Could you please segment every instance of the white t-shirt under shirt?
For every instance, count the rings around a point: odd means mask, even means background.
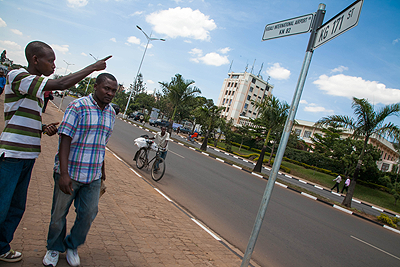
[[[0,154],[6,157],[26,159],[34,159],[39,156],[41,149],[41,143],[42,125],[41,118],[43,102],[43,90],[49,78],[29,74],[24,68],[20,69],[10,71],[7,76],[7,81],[4,90],[5,94],[4,109],[4,114],[5,126],[0,138]]]
[[[170,135],[168,132],[165,132],[164,136],[161,136],[161,132],[157,132],[155,136],[156,142],[160,147],[165,147],[166,152],[168,149],[168,142]]]

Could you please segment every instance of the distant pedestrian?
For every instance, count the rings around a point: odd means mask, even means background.
[[[339,175],[334,179],[332,180],[336,182],[335,184],[331,189],[332,192],[334,188],[337,188],[337,193],[339,193],[339,186],[342,179],[343,178]]]
[[[53,201],[47,243],[47,252],[43,259],[43,265],[55,267],[58,262],[60,252],[66,252],[66,259],[70,266],[80,266],[80,258],[77,250],[85,241],[91,225],[97,214],[102,180],[106,178],[104,161],[105,155],[105,149],[114,127],[116,114],[114,110],[110,104],[118,89],[118,83],[114,76],[108,73],[103,73],[98,76],[94,85],[94,93],[75,100],[68,105],[58,130],[59,136],[59,147],[55,158],[54,171],[54,184]],[[66,237],[66,217],[73,201],[74,201],[76,216],[74,224],[69,233]]]
[[[44,114],[47,107],[48,102],[49,100],[53,100],[54,98],[53,93],[52,95],[52,91],[46,91],[44,94],[44,102],[42,110],[42,114],[43,112]]]
[[[77,72],[58,79],[50,79],[42,76],[49,76],[55,71],[55,53],[49,45],[39,41],[33,41],[26,46],[25,53],[28,64],[27,70],[23,68],[10,71],[7,75],[7,82],[4,90],[5,94],[4,111],[5,126],[0,137],[0,261],[15,262],[22,260],[22,254],[11,249],[10,243],[25,211],[28,188],[35,159],[40,155],[42,133],[53,136],[57,131],[56,123],[42,125],[41,114],[43,102],[43,95],[44,91],[64,90],[72,86],[93,72],[102,70],[106,68],[105,58]]]
[[[350,180],[349,176],[345,177],[347,178],[345,182],[341,191],[342,194],[344,191],[345,189],[347,194],[348,191],[348,188],[350,184],[351,180]]]

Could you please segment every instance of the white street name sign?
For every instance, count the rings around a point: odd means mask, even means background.
[[[271,39],[283,37],[297,34],[306,33],[311,31],[311,27],[314,15],[314,13],[309,14],[297,17],[266,25],[263,37],[262,38],[263,41]]]
[[[364,0],[357,0],[352,4],[334,17],[324,24],[318,29],[314,45],[313,49],[315,49],[331,40],[339,35],[356,26],[357,26],[363,3]]]

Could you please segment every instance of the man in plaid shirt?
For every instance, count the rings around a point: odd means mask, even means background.
[[[95,92],[89,96],[80,98],[70,103],[58,130],[60,136],[58,152],[55,157],[54,176],[55,181],[52,208],[47,243],[47,252],[43,260],[45,266],[56,266],[60,252],[66,251],[66,259],[71,266],[80,266],[80,259],[77,252],[77,247],[84,243],[91,224],[97,215],[100,190],[101,179],[105,179],[105,168],[104,164],[105,148],[113,129],[116,115],[114,110],[110,104],[117,91],[118,86],[117,81],[113,75],[106,73],[102,73],[97,78],[94,86]],[[73,201],[74,201],[76,216],[75,222],[68,236],[66,236],[66,216]]]

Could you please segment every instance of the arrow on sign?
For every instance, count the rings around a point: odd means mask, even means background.
[[[357,0],[352,4],[334,17],[324,24],[318,29],[316,33],[316,37],[313,49],[315,49],[331,40],[341,34],[354,27],[358,24],[360,14],[363,3],[364,0]]]

